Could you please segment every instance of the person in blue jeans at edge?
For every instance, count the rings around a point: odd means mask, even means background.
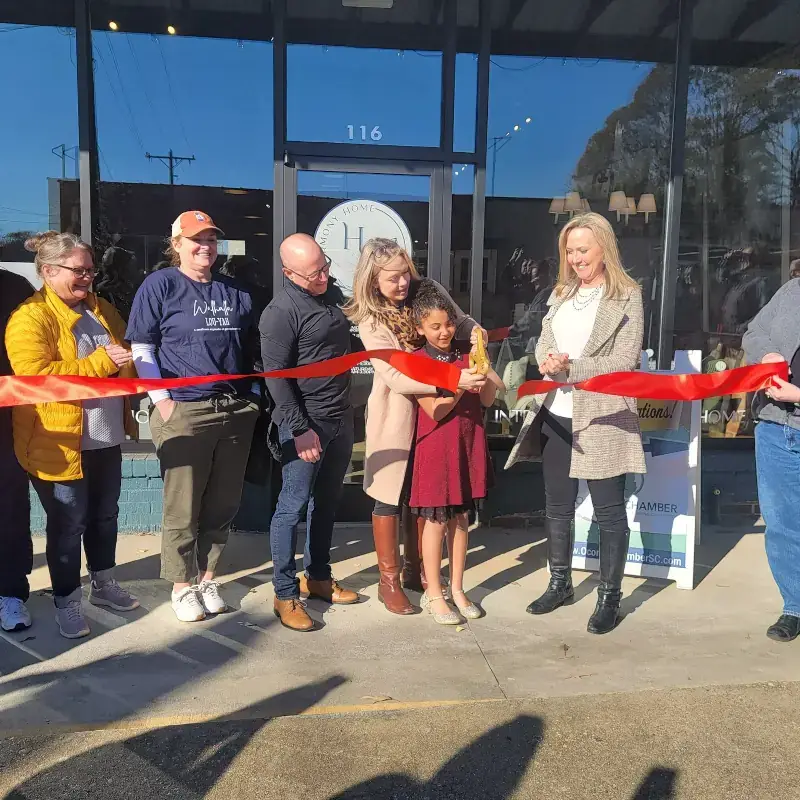
[[[300,591],[334,604],[358,603],[358,594],[341,586],[331,575],[330,552],[335,516],[352,452],[354,435],[349,373],[331,377],[302,379],[267,379],[266,385],[274,403],[273,420],[278,426],[281,447],[282,485],[270,528],[275,595],[274,612],[284,626],[297,631],[309,631],[315,626],[300,600]],[[295,367],[343,356],[350,352],[350,325],[337,302],[342,298],[329,279],[331,262],[313,238],[305,234],[292,234],[281,244],[280,255],[286,282],[262,313],[259,325],[263,370],[268,371]],[[301,582],[297,580],[295,561],[298,522],[307,508],[305,574]]]
[[[177,620],[192,623],[229,610],[215,576],[240,502],[254,428],[259,411],[250,380],[241,379],[149,392],[152,403],[150,426],[164,481],[161,563],[161,577],[172,583],[171,605]],[[222,232],[203,211],[186,211],[173,222],[167,250],[172,265],[147,276],[135,295],[126,337],[132,345],[134,363],[141,378],[247,374],[254,370],[258,353],[257,329],[252,294],[231,278],[211,272],[218,255],[218,235]]]
[[[743,339],[743,347],[749,364],[789,362],[790,382],[776,378],[774,386],[766,390],[766,397],[758,412],[755,432],[757,477],[761,512],[766,525],[766,551],[772,573],[783,599],[783,613],[767,632],[768,637],[779,642],[790,642],[800,635],[800,474],[800,279],[792,279],[781,287],[769,302],[750,323]]]

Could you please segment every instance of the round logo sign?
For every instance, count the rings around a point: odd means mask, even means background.
[[[346,296],[352,295],[354,272],[363,246],[369,239],[379,237],[391,239],[408,252],[409,256],[413,256],[413,241],[408,227],[402,218],[390,207],[382,203],[368,200],[348,200],[331,209],[322,219],[315,233],[315,239],[332,262],[331,273]]]

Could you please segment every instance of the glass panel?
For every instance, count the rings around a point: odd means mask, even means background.
[[[794,260],[800,258],[800,69],[705,67],[692,68],[687,125],[687,152],[681,223],[679,278],[676,303],[674,348],[703,350],[705,371],[712,372],[744,365],[741,337],[748,325],[781,284],[789,280]],[[703,403],[703,433],[716,438],[752,438],[753,420],[750,411],[752,396],[743,394],[708,400]],[[800,67],[800,53],[794,54],[794,66]]]
[[[61,193],[67,184],[78,194],[78,146],[77,91],[74,29],[0,24],[0,75],[4,76],[3,86],[6,121],[0,127],[0,232],[0,267],[22,274],[37,287],[42,284],[35,274],[32,254],[24,249],[24,242],[33,233],[50,229],[73,232],[80,231],[79,205],[60,204]]]
[[[406,246],[418,270],[423,274],[427,272],[430,177],[424,176],[389,175],[298,171],[298,230],[314,235],[333,263],[331,274],[341,287],[345,296],[349,296],[353,273],[363,243],[375,236],[391,238]],[[373,368],[367,363],[353,369],[352,401],[356,411],[356,439],[351,466],[344,481],[359,486],[340,506],[347,509],[351,520],[355,508],[367,509],[361,489],[364,465],[364,415],[366,402],[372,387]],[[363,350],[355,325],[351,332],[354,350]]]
[[[407,50],[403,51],[309,45],[289,45],[287,49],[287,123],[289,140],[296,140],[359,144],[421,146],[438,146],[440,139],[441,76],[442,58],[440,53]]]
[[[272,285],[273,125],[272,46],[270,42],[217,39],[181,36],[181,15],[177,10],[171,18],[178,35],[131,34],[121,30],[94,31],[93,40],[98,139],[101,177],[100,192],[102,271],[97,288],[127,317],[136,290],[147,273],[166,265],[164,250],[172,221],[183,211],[197,209],[207,212],[225,233],[216,267],[251,284],[266,301]],[[146,409],[149,401],[144,397],[139,415],[140,438],[149,439]],[[70,202],[77,203],[77,192],[70,192]]]
[[[475,152],[475,133],[477,102],[478,66],[477,55],[470,53],[458,53],[456,57],[456,70],[454,116],[454,150],[458,152]]]
[[[448,273],[443,275],[444,284],[449,290],[455,302],[467,313],[470,309],[470,271],[475,170],[473,165],[458,164],[453,169],[453,195],[451,249],[451,258]]]
[[[516,389],[524,380],[539,377],[533,355],[549,295],[558,274],[557,238],[560,227],[580,209],[599,211],[614,224],[625,266],[644,288],[646,323],[646,346],[656,338],[658,321],[655,284],[661,259],[664,194],[668,164],[673,65],[574,59],[492,57],[490,76],[490,111],[487,162],[488,193],[486,215],[482,322],[488,329],[513,325],[511,337],[498,348],[495,365],[509,388],[502,401],[508,418],[495,433],[516,436],[525,403],[517,400]],[[619,197],[626,199],[618,214],[616,204]]]

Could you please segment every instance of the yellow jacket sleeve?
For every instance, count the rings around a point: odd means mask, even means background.
[[[40,309],[30,303],[18,308],[12,315],[7,326],[5,338],[6,348],[10,363],[15,375],[65,375],[87,377],[110,377],[118,372],[118,368],[102,346],[85,358],[62,359],[58,346],[60,332],[55,325],[50,328]]]

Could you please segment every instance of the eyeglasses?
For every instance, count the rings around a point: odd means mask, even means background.
[[[53,266],[68,270],[78,277],[82,277],[94,278],[97,274],[97,270],[94,268],[74,268],[68,267],[62,264],[50,264],[47,266]]]
[[[295,271],[284,267],[284,269],[288,272],[311,282],[317,280],[321,275],[325,274],[325,275],[329,274],[332,264],[331,259],[326,255],[324,256],[325,262],[323,267],[307,275]]]

